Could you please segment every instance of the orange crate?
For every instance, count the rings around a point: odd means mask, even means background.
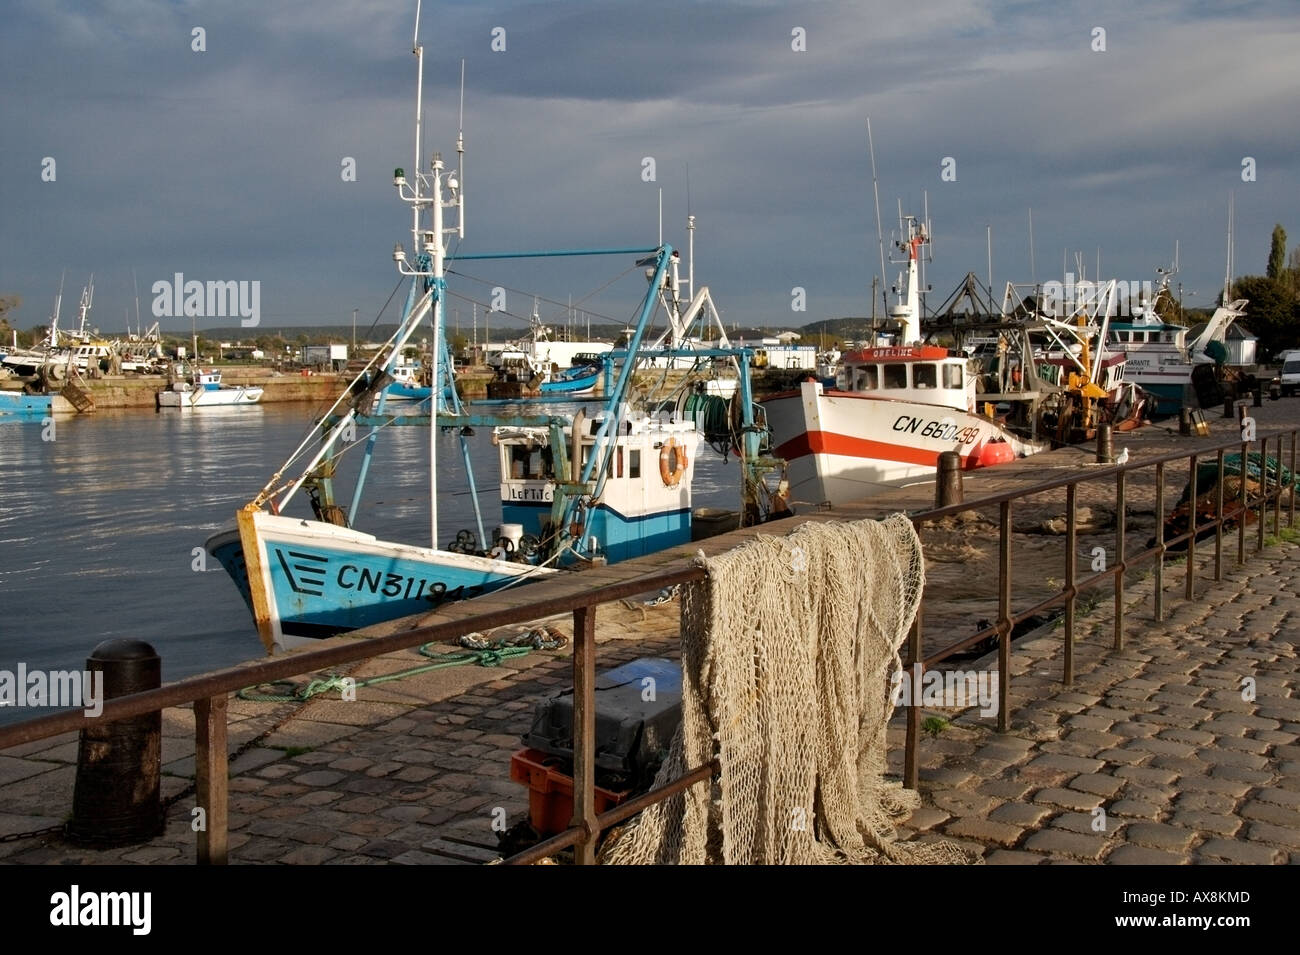
[[[529,788],[530,823],[540,836],[547,837],[569,828],[573,815],[573,779],[556,768],[563,760],[531,748],[524,748],[511,757],[510,779]],[[596,812],[601,813],[625,801],[630,794],[630,790],[613,791],[597,786],[595,790]]]

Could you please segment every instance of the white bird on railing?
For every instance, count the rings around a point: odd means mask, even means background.
[[[1116,464],[1123,465],[1127,463],[1129,459],[1129,452],[1127,448],[1124,448],[1116,459]]]

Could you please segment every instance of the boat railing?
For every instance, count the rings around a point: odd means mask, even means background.
[[[1257,515],[1254,554],[1266,547],[1266,525],[1271,515],[1272,537],[1280,537],[1281,514],[1287,511],[1287,527],[1295,527],[1295,487],[1280,480],[1283,457],[1294,481],[1300,427],[1259,434],[1254,441],[1207,442],[1140,460],[1073,470],[1070,475],[911,514],[915,526],[971,509],[998,508],[997,622],[927,654],[922,650],[925,599],[912,626],[905,655],[906,669],[933,667],[991,637],[997,637],[998,731],[1011,729],[1012,703],[1011,637],[1015,626],[1054,607],[1064,609],[1062,684],[1074,682],[1074,653],[1081,595],[1111,583],[1114,596],[1113,650],[1123,650],[1126,639],[1126,594],[1138,565],[1151,561],[1154,572],[1152,619],[1164,620],[1166,564],[1170,547],[1186,544],[1184,600],[1196,599],[1200,539],[1213,532],[1213,580],[1223,580],[1227,526],[1236,521],[1236,564],[1244,564],[1248,556],[1246,516]],[[206,810],[207,827],[197,834],[197,862],[224,864],[228,853],[228,697],[235,691],[413,648],[431,641],[453,642],[468,633],[533,622],[562,613],[572,614],[574,711],[574,817],[568,829],[506,860],[518,864],[535,862],[571,847],[578,864],[594,863],[601,833],[644,809],[716,775],[718,762],[707,763],[605,812],[596,812],[595,761],[596,610],[601,605],[678,585],[704,581],[705,570],[691,565],[617,579],[617,567],[600,574],[612,583],[595,586],[589,575],[575,574],[532,584],[525,602],[483,597],[487,609],[473,614],[474,604],[462,605],[467,614],[417,628],[225,670],[106,701],[98,718],[76,710],[51,714],[0,728],[0,751],[104,722],[110,723],[171,707],[194,706],[197,803]],[[1057,593],[1028,607],[1013,608],[1015,576],[1011,555],[1014,508],[1028,497],[1055,491],[1065,493],[1064,583]],[[1103,570],[1079,578],[1079,487],[1113,481],[1116,520],[1113,558]],[[1153,474],[1156,518],[1155,545],[1137,554],[1128,552],[1126,525],[1130,482]],[[1186,533],[1165,537],[1165,479],[1187,467],[1192,517]],[[917,788],[922,706],[907,707],[903,784]],[[1212,461],[1218,466],[1213,518],[1202,521],[1196,508],[1198,465]],[[1225,454],[1242,453],[1239,487],[1232,498],[1225,498]],[[1246,473],[1252,458],[1260,460],[1258,491],[1252,495]],[[1037,562],[1023,571],[1040,582],[1045,568]],[[1266,461],[1271,455],[1278,465],[1271,476]]]

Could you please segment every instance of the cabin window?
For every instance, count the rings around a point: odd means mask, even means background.
[[[528,448],[518,445],[513,445],[510,450],[511,454],[511,478],[518,480],[530,478]]]
[[[943,386],[947,389],[962,389],[964,386],[964,380],[962,365],[954,363],[948,363],[943,366],[944,381]]]
[[[622,478],[624,475],[623,449],[616,447],[614,451],[615,465],[615,474],[616,478]]]
[[[938,364],[915,364],[913,368],[913,384],[916,389],[932,389],[938,387]]]
[[[638,479],[641,475],[641,452],[638,448],[629,450],[628,471],[628,475],[630,479]]]
[[[907,366],[901,363],[884,365],[882,379],[884,389],[907,388]]]
[[[877,380],[876,367],[873,365],[859,367],[855,371],[855,377],[854,390],[861,391],[868,391],[877,389]]]
[[[1175,333],[1171,331],[1163,332],[1162,341],[1167,342],[1175,342]]]

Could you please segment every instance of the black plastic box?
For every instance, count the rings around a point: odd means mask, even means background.
[[[681,719],[681,670],[678,661],[652,657],[640,659],[597,675],[595,683],[597,771],[606,782],[627,782],[635,789],[647,789],[665,756]],[[532,728],[523,738],[525,745],[572,762],[573,698],[571,689],[536,704]]]

